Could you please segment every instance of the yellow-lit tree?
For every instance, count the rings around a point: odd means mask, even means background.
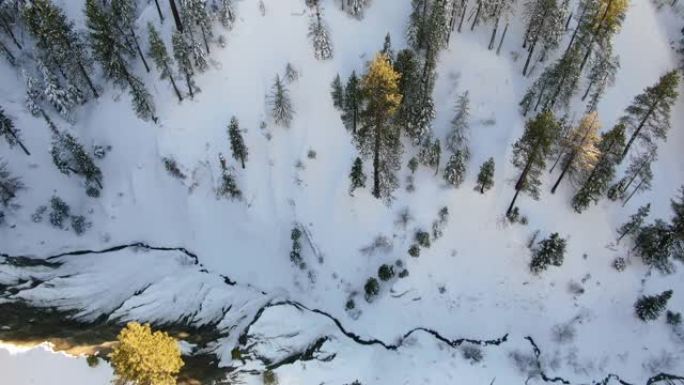
[[[176,340],[165,332],[159,331],[152,331],[149,324],[142,325],[136,322],[130,322],[122,329],[117,338],[118,344],[110,356],[115,373],[123,384],[150,385],[175,385],[177,375],[183,365],[180,349]]]
[[[563,141],[564,160],[562,172],[551,190],[553,194],[566,174],[577,175],[581,173],[590,171],[595,165],[600,155],[600,151],[597,146],[599,139],[598,133],[601,127],[597,112],[591,112],[583,117],[578,126],[570,132],[568,136]]]
[[[362,120],[362,126],[355,138],[362,154],[366,156],[372,156],[373,162],[373,195],[377,198],[390,198],[391,193],[398,185],[397,179],[394,173],[400,166],[401,145],[399,128],[389,123],[389,119],[395,114],[403,96],[399,93],[399,81],[400,75],[395,71],[386,54],[381,53],[375,56],[361,82],[361,90],[363,99]]]

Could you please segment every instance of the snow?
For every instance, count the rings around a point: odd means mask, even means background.
[[[348,16],[330,2],[324,2],[323,17],[330,29],[334,54],[330,61],[316,61],[307,33],[309,17],[302,0],[270,0],[264,17],[254,0],[237,3],[238,20],[231,31],[216,29],[227,38],[227,47],[212,46],[210,69],[196,78],[201,93],[179,104],[169,84],[136,64],[135,73],[142,76],[153,95],[161,124],[142,122],[132,113],[128,95],[99,80],[104,95],[77,110],[73,125],[52,115],[60,128],[74,131],[87,149],[98,143],[113,148],[98,164],[104,173],[104,192],[98,200],[86,197],[78,180],[58,173],[49,157],[50,132],[42,120],[29,115],[23,107],[24,84],[20,74],[0,63],[0,102],[23,131],[31,158],[0,143],[2,155],[30,188],[20,196],[22,207],[8,219],[11,225],[0,228],[0,253],[43,257],[71,250],[98,249],[139,241],[155,246],[184,247],[198,255],[200,266],[182,252],[129,248],[109,253],[59,257],[60,268],[20,267],[0,263],[0,285],[16,284],[32,277],[46,282],[1,300],[25,300],[35,305],[78,310],[77,317],[90,321],[103,314],[116,321],[136,320],[162,323],[186,319],[194,325],[217,324],[223,330],[243,330],[267,302],[288,299],[330,313],[355,334],[392,343],[409,330],[422,325],[451,338],[494,339],[510,332],[509,343],[485,349],[485,361],[474,366],[462,359],[460,352],[421,332],[396,351],[353,343],[325,316],[284,306],[268,307],[249,331],[262,355],[280,359],[313,343],[319,336],[330,336],[322,350],[338,354],[331,362],[299,362],[276,369],[282,384],[350,383],[357,378],[363,383],[407,383],[490,382],[492,377],[526,379],[512,364],[510,351],[532,352],[524,336],[532,336],[543,351],[546,372],[586,384],[614,372],[630,383],[644,383],[651,375],[646,362],[666,351],[675,357],[674,366],[663,371],[684,375],[683,346],[662,319],[645,325],[632,314],[637,296],[675,289],[669,309],[684,311],[681,271],[667,277],[648,270],[624,245],[614,246],[615,229],[642,204],[653,202],[651,218],[670,218],[669,203],[684,177],[680,147],[684,140],[684,98],[680,97],[673,111],[673,126],[667,143],[659,143],[659,157],[654,166],[653,191],[635,197],[626,207],[605,200],[578,216],[568,204],[574,190],[566,180],[555,195],[547,193],[555,176],[546,174],[540,202],[521,196],[517,203],[530,222],[527,226],[506,224],[502,216],[514,192],[510,182],[518,173],[510,164],[511,144],[522,134],[524,123],[516,105],[542,68],[537,66],[529,78],[522,78],[521,44],[522,26],[513,22],[500,56],[486,49],[491,30],[484,26],[454,34],[449,47],[441,53],[434,97],[437,113],[432,129],[439,139],[446,136],[457,96],[468,90],[471,101],[471,156],[465,181],[459,189],[450,188],[431,170],[420,168],[415,175],[416,192],[405,192],[406,166],[399,177],[402,184],[390,206],[373,198],[367,189],[348,195],[348,172],[357,153],[329,98],[330,84],[338,71],[344,80],[354,69],[360,74],[389,31],[395,52],[403,46],[410,1],[374,0],[361,21]],[[615,87],[608,90],[598,110],[604,128],[610,128],[634,96],[677,63],[669,42],[677,36],[682,19],[659,12],[647,0],[633,0],[615,46],[622,60]],[[83,236],[31,221],[31,213],[55,194],[65,199],[74,213],[86,215],[94,226]],[[564,264],[533,277],[529,272],[529,237],[539,228],[539,238],[556,231],[569,240]],[[288,85],[296,114],[289,129],[272,124],[265,101],[277,73],[283,76],[288,61],[301,73],[299,79]],[[392,263],[400,258],[411,275],[382,284],[380,296],[369,305],[363,298],[363,284],[384,263]],[[447,206],[450,213],[444,236],[414,259],[407,254],[415,229],[429,230],[441,207]],[[313,279],[289,262],[290,231],[296,224],[304,226],[324,258],[319,263],[305,236],[303,256]],[[244,199],[238,202],[217,199],[214,190],[220,180],[219,152],[233,165]],[[231,160],[227,126],[232,114],[238,117],[250,155],[245,170]],[[473,190],[477,169],[491,155],[496,160],[495,186],[483,196]],[[15,367],[18,384],[30,383],[20,362],[43,359],[36,356],[0,356],[0,366]],[[237,342],[237,333],[230,333],[214,346],[223,366],[235,365],[229,354]],[[365,256],[360,250],[382,233],[393,243],[391,251]],[[577,330],[572,342],[554,342],[552,327],[569,323]],[[164,171],[162,157],[172,155],[188,178],[181,182]],[[81,5],[60,0],[70,18],[82,27]],[[140,32],[149,20],[159,25],[153,3],[143,10],[138,23]],[[406,206],[414,217],[405,229],[394,222]],[[628,268],[620,274],[610,265],[616,256],[628,257]],[[352,294],[361,315],[353,317],[343,307]],[[173,24],[168,16],[161,30],[168,44]],[[567,290],[571,282],[582,284],[585,294],[577,295]],[[405,142],[403,164],[417,151]],[[583,105],[576,100],[575,118],[580,118]],[[262,366],[251,360],[244,369]],[[315,160],[306,157],[310,149],[316,151]],[[223,275],[238,283],[228,286]]]

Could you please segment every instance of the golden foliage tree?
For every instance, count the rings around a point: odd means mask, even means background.
[[[589,171],[594,167],[600,155],[600,151],[597,146],[599,139],[598,133],[601,127],[597,112],[594,111],[584,116],[577,127],[571,131],[567,137],[563,140],[564,152],[564,158],[563,169],[559,177],[550,192],[554,193],[561,181],[568,172],[572,175]]]
[[[152,331],[149,324],[142,325],[136,322],[130,322],[122,329],[117,338],[119,342],[110,356],[115,372],[123,384],[150,385],[175,385],[177,375],[183,365],[180,349],[176,340],[165,332],[159,331]]]
[[[365,155],[372,155],[374,176],[373,189],[373,195],[377,198],[383,196],[388,198],[392,191],[397,185],[396,177],[393,172],[398,169],[400,165],[401,144],[399,138],[399,129],[388,122],[397,110],[402,98],[399,88],[400,75],[395,70],[386,54],[380,53],[375,56],[361,82],[361,91],[364,103],[362,113],[362,127],[356,138],[361,151]]]

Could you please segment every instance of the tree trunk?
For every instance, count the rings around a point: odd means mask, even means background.
[[[204,27],[201,27],[201,29],[202,35],[206,50],[208,55],[210,53],[210,49],[208,43],[207,36],[206,38],[206,33]]]
[[[522,72],[523,76],[527,75],[528,66],[529,66],[538,38],[537,40],[538,35],[535,37],[528,50],[528,56],[526,60],[525,65]]]
[[[540,104],[545,91],[547,86],[547,84],[546,86],[547,80],[545,80],[543,84],[541,89],[539,91],[539,95],[536,103],[534,109],[536,112]]]
[[[637,128],[632,135],[630,139],[625,147],[621,156],[620,161],[625,157],[631,146],[639,134],[646,122],[650,117],[653,112],[654,111],[657,104],[657,100],[656,102],[649,110],[642,120]]]
[[[492,50],[494,46],[495,39],[498,28],[499,23],[501,15],[499,14],[496,19],[494,28],[493,29],[489,44],[488,49],[488,50]]]
[[[482,0],[478,1],[478,5],[474,18],[473,22],[471,26],[471,31],[473,31],[479,20],[480,12],[481,14]]]
[[[79,70],[86,81],[93,94],[95,98],[99,98],[99,95],[91,80],[81,62],[78,62],[78,66]]]
[[[171,73],[171,72],[167,65],[166,68],[167,72],[169,72],[169,79],[176,94],[180,102],[184,101],[179,90]]]
[[[567,31],[573,15],[573,12],[571,12],[568,17],[565,24],[565,28],[564,26],[565,31]]]
[[[373,173],[374,175],[373,196],[380,199],[380,184],[379,177],[380,179],[379,165],[380,161],[379,159],[380,145],[380,141],[381,131],[379,123],[376,123],[374,143],[373,158]]]
[[[174,19],[177,30],[182,33],[183,31],[183,26],[176,5],[175,0],[169,0],[170,5],[171,9]]]
[[[529,23],[525,32],[523,41],[522,48],[527,48],[527,43],[528,43],[531,26]]]
[[[506,24],[503,32],[496,52],[497,56],[499,55],[505,38],[507,31],[509,27],[509,23],[507,22]]]
[[[584,101],[588,95],[595,81],[591,80],[582,98],[581,97],[581,101]]]
[[[578,32],[579,28],[582,23],[586,13],[586,8],[584,8],[581,14],[576,27],[572,35],[569,43],[564,54],[568,54],[567,53],[573,44]]]
[[[555,105],[558,96],[561,90],[566,78],[564,74],[561,78],[555,91],[552,98],[550,100],[550,106],[548,106],[548,109],[553,109]],[[545,110],[547,109],[547,105],[545,105]]]
[[[132,37],[137,51],[143,63],[147,73],[151,72],[150,71],[150,69],[145,58],[138,41],[137,36],[132,26],[130,26],[130,30],[129,31]]]
[[[558,156],[553,165],[549,171],[549,173],[552,173],[555,168],[564,154],[565,154],[565,151],[561,151]]]
[[[452,7],[450,17],[449,25],[449,29],[447,34],[446,41],[447,47],[449,44],[451,35],[455,27],[456,19],[456,10],[457,10],[454,4],[456,0],[452,0]]]
[[[245,163],[244,156],[242,156],[240,157],[241,163],[241,165],[244,170],[245,168]]]
[[[462,29],[463,21],[464,21],[467,7],[467,0],[463,0],[462,6],[463,4],[463,9],[461,15],[458,28],[457,31],[460,33]]]
[[[509,215],[512,211],[513,209],[517,198],[520,190],[515,189],[517,190],[516,191],[512,200],[507,210],[506,214]]]
[[[644,182],[643,178],[640,182],[632,192],[623,202],[622,207],[624,207],[627,203],[636,193]]]
[[[22,50],[23,48],[16,38],[11,28],[1,16],[0,19],[0,23],[5,31],[10,36],[12,40],[19,50]]]
[[[192,84],[190,74],[186,69],[185,73],[186,77],[186,82],[189,92],[191,99],[195,98],[194,97],[193,89],[192,88]]]
[[[155,2],[156,8],[158,12],[160,18],[160,22],[163,23],[164,19],[159,3],[159,0],[154,0]]]
[[[7,58],[10,63],[10,64],[15,65],[16,61],[16,59],[15,57],[7,47],[0,41],[0,49],[4,52],[7,57]]]
[[[554,194],[557,188],[569,169],[574,161],[575,158],[577,154],[577,150],[576,152],[575,150],[566,162],[562,171],[559,177],[554,185],[551,190],[551,193]]]
[[[14,131],[8,128],[7,130],[9,134],[13,137],[16,142],[21,148],[25,153],[28,156],[32,155],[30,153],[18,137]]]
[[[533,156],[530,156],[526,164],[524,169],[516,183],[515,188],[516,192],[510,204],[506,214],[510,214],[513,209],[514,205],[519,193],[522,188],[530,169],[532,164]]]

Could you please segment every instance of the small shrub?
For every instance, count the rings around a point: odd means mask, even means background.
[[[369,302],[376,296],[379,294],[379,285],[378,280],[373,277],[367,279],[365,286],[364,284],[365,296],[366,300]]]
[[[410,272],[406,269],[401,270],[398,275],[399,278],[403,278],[408,277],[409,273]]]
[[[384,264],[382,265],[381,265],[378,271],[378,277],[383,281],[387,281],[393,278],[395,274],[393,266],[387,265],[388,264]]]
[[[584,294],[585,290],[583,286],[579,283],[575,281],[571,281],[568,285],[568,289],[571,294],[575,295],[579,295]]]
[[[236,347],[231,350],[231,356],[232,360],[242,360],[242,354],[239,348],[240,347]]]
[[[386,253],[392,251],[392,244],[390,240],[386,236],[382,235],[376,236],[371,244],[360,249],[361,253],[368,256],[375,254],[379,251]]]
[[[310,149],[307,154],[307,158],[310,159],[316,159],[317,155],[316,151],[312,149]]]
[[[86,195],[92,198],[98,198],[100,195],[100,189],[94,186],[88,186],[86,189]]]
[[[680,325],[682,322],[682,314],[679,312],[673,312],[669,310],[666,313],[666,321],[669,325],[676,326]]]
[[[288,62],[286,65],[285,74],[285,76],[289,83],[291,83],[295,81],[299,78],[299,74],[292,64]]]
[[[418,230],[415,234],[415,240],[417,244],[425,248],[429,248],[431,244],[430,243],[430,234],[427,232],[422,230]]]
[[[512,223],[514,223],[518,222],[520,215],[518,207],[516,205],[511,212],[510,212],[506,214],[506,218]]]
[[[482,350],[479,346],[471,345],[464,345],[461,349],[462,354],[463,358],[473,363],[477,363],[482,361],[484,357]]]
[[[626,262],[624,258],[622,257],[617,257],[613,262],[613,267],[619,272],[621,272],[625,270],[626,268]]]
[[[420,246],[419,248],[418,244],[412,244],[409,248],[408,253],[410,256],[415,257],[419,257],[420,253]]]
[[[408,163],[408,167],[412,174],[416,171],[419,165],[418,159],[416,157],[412,157],[409,161]]]
[[[356,305],[355,306],[355,301],[351,298],[346,302],[345,307],[346,310],[351,310],[355,309]]]
[[[271,370],[266,370],[263,374],[263,384],[266,385],[277,385],[278,383],[278,378],[276,373]]]
[[[39,223],[43,221],[43,217],[48,208],[47,206],[41,204],[31,216],[31,220],[35,223]]]
[[[401,209],[398,214],[398,218],[395,220],[395,224],[399,225],[400,226],[405,230],[409,222],[413,221],[413,216],[412,216],[408,207],[404,207],[406,208]]]
[[[93,355],[88,355],[86,359],[86,361],[89,367],[94,368],[98,366],[99,362],[99,360],[97,356]]]
[[[167,157],[163,157],[162,160],[164,164],[165,169],[173,176],[180,179],[186,179],[186,175],[181,171],[176,162],[175,159]]]
[[[56,196],[53,196],[50,201],[51,211],[49,215],[49,222],[55,227],[60,228],[64,228],[65,220],[69,217],[70,213],[70,207],[60,198]]]
[[[83,216],[72,216],[71,219],[71,226],[75,233],[79,236],[83,234],[91,227],[91,223],[87,221],[85,217]]]
[[[290,254],[290,258],[293,263],[303,269],[304,264],[301,255],[301,245],[300,240],[302,233],[298,227],[294,227],[291,232],[292,248]]]
[[[571,342],[574,338],[576,333],[575,329],[571,323],[562,324],[556,325],[552,328],[552,338],[555,342],[560,343],[566,343]]]

